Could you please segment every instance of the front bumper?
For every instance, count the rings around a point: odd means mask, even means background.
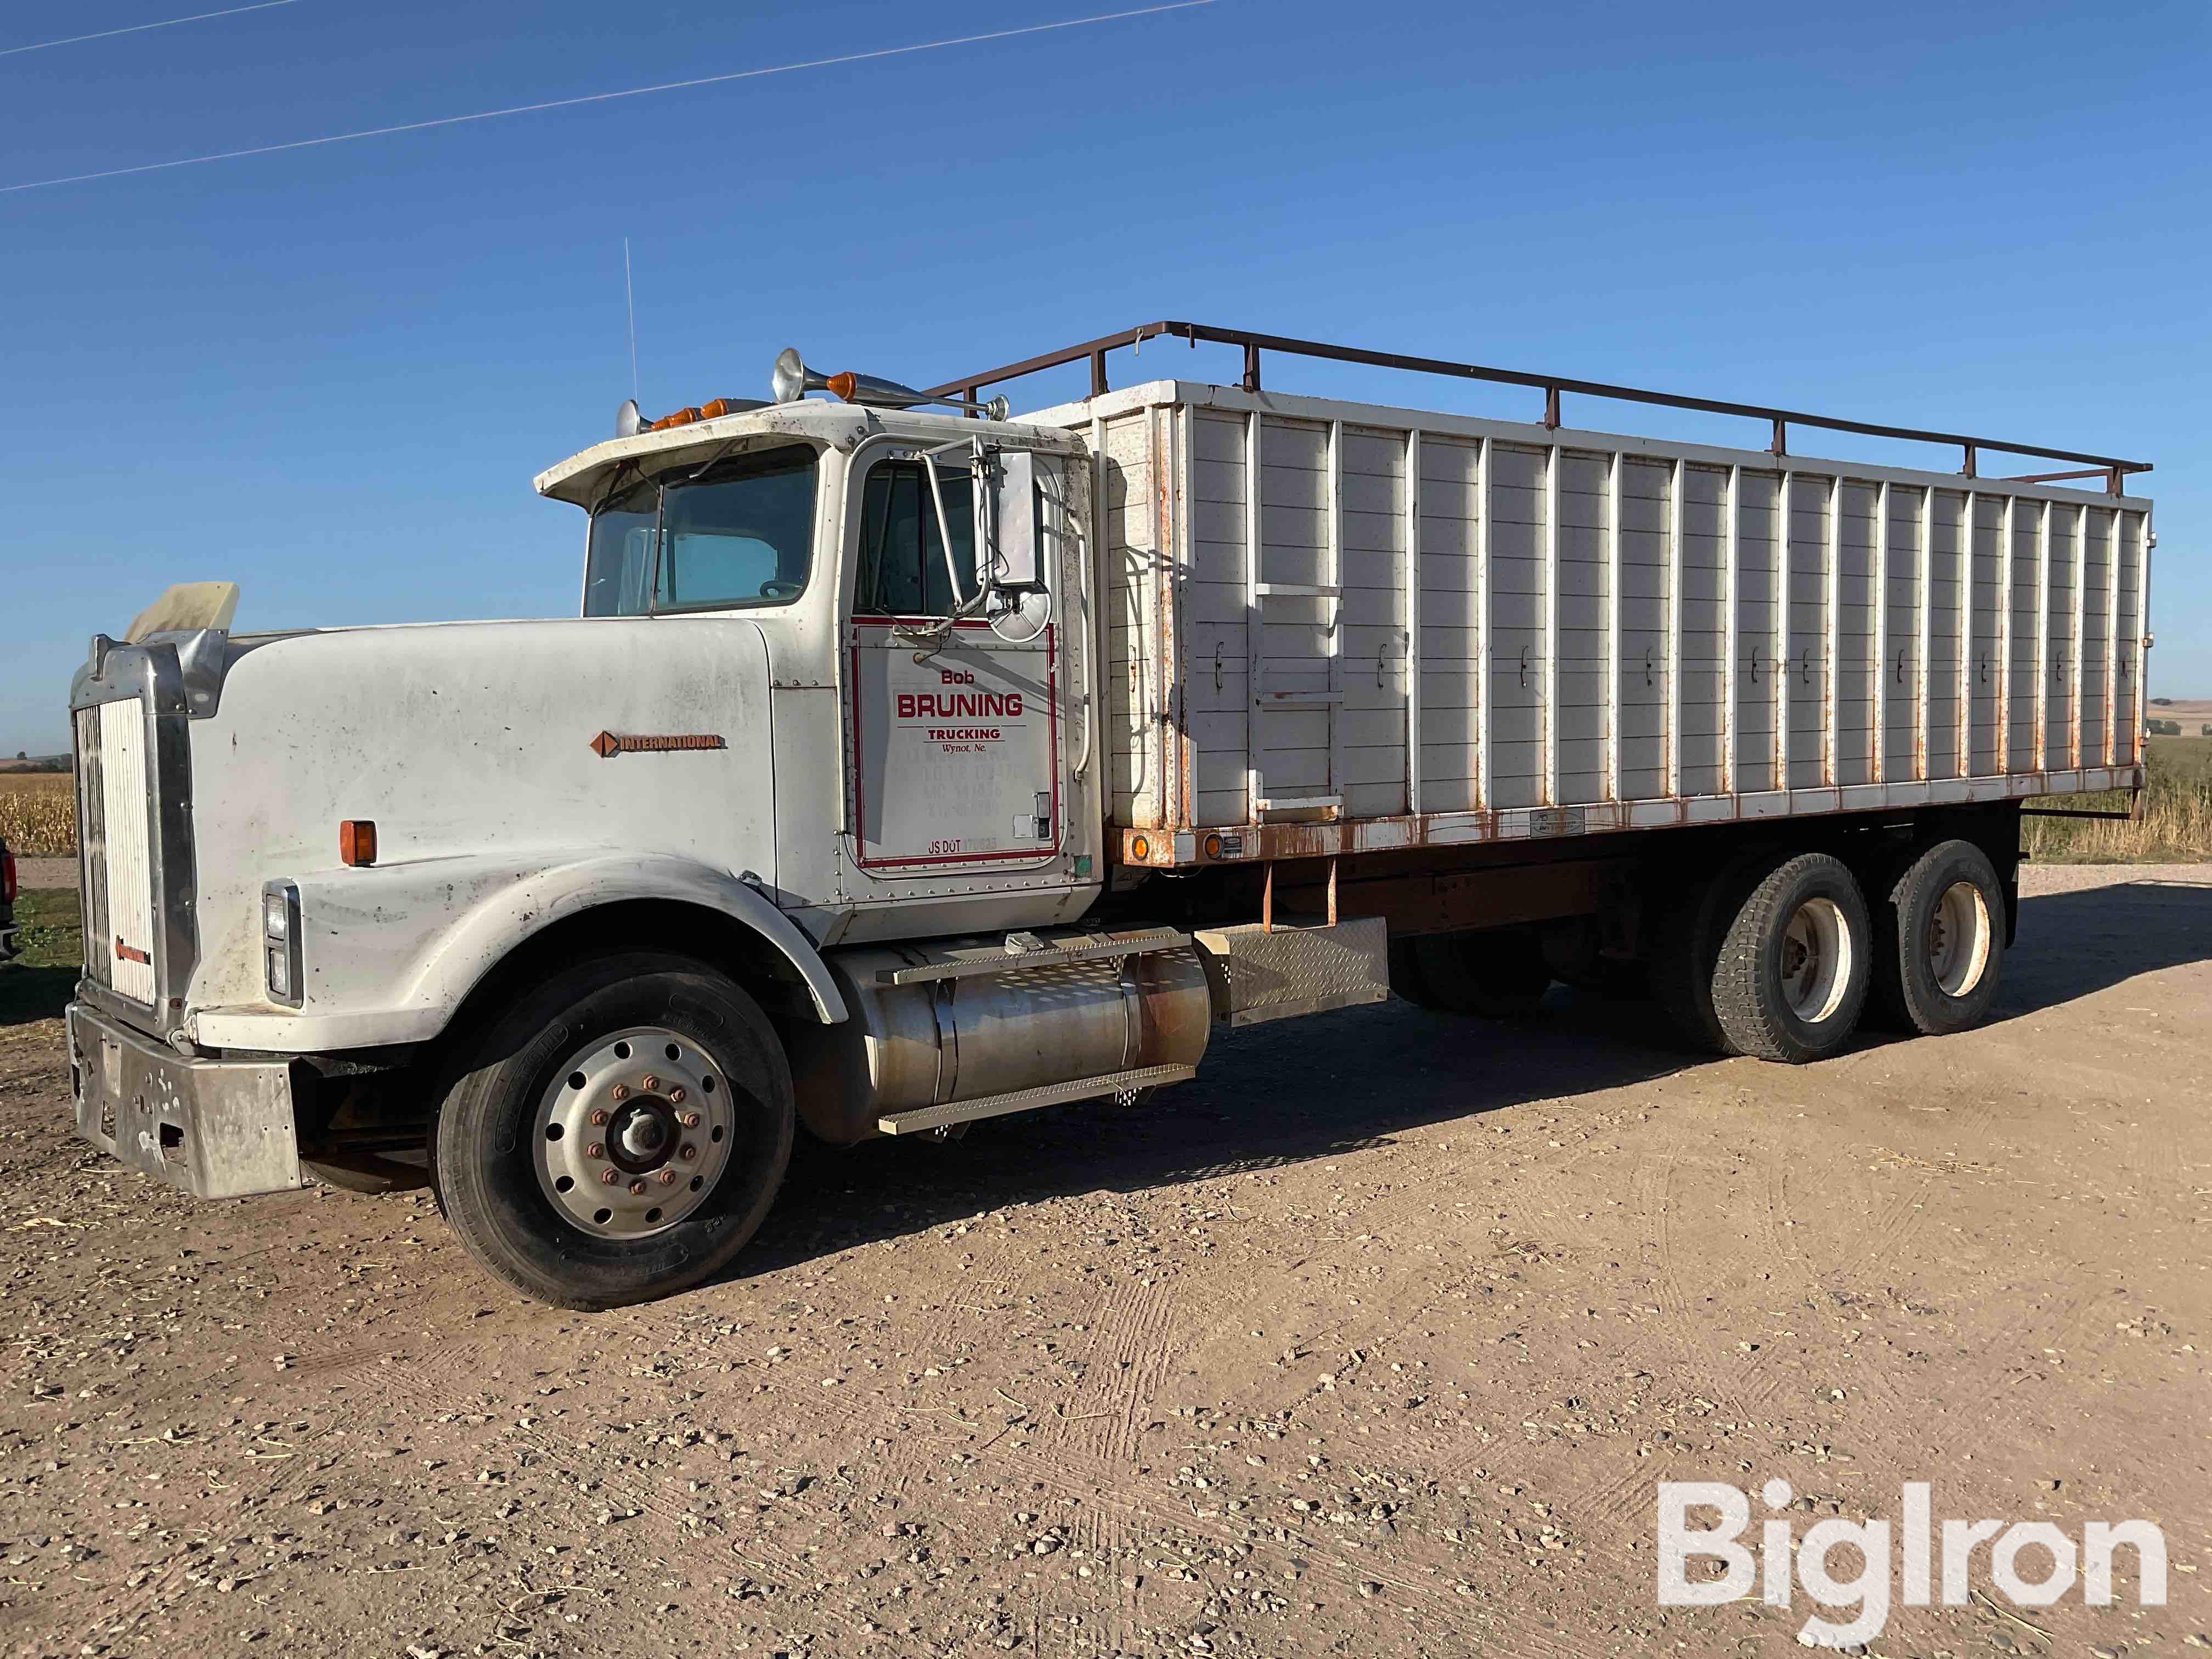
[[[238,1197],[294,1189],[303,1186],[295,1124],[291,1062],[283,1059],[240,1060],[182,1057],[165,1045],[84,1003],[72,1002],[66,1012],[78,1137],[131,1166],[200,1198]]]

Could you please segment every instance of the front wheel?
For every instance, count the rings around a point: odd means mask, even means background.
[[[1985,854],[1972,842],[1952,839],[1929,848],[1905,868],[1876,904],[1875,995],[1893,1024],[1925,1035],[1942,1035],[1969,1029],[1984,1018],[1997,991],[2003,951],[2004,896],[1995,868]]]
[[[763,1220],[789,1163],[793,1135],[793,1091],[783,1049],[759,1006],[728,978],[691,959],[637,951],[581,963],[526,991],[490,1019],[443,1101],[433,1139],[432,1170],[441,1206],[465,1246],[489,1270],[533,1298],[566,1307],[593,1310],[650,1300],[695,1285],[729,1262]]]

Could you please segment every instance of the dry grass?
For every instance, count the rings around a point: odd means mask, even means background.
[[[2212,781],[2183,779],[2159,768],[2154,750],[2140,817],[2131,821],[2022,818],[2022,848],[2038,861],[2080,863],[2191,861],[2212,859]],[[2130,806],[2130,796],[2124,791],[2052,798],[2047,805],[2123,811]]]
[[[0,840],[20,856],[56,856],[73,854],[76,850],[73,777],[70,773],[10,772],[0,773]]]
[[[2154,736],[2146,744],[2147,783],[2140,819],[2127,822],[2027,817],[2022,819],[2022,847],[2034,860],[2048,862],[2153,862],[2212,860],[2212,738]],[[2124,791],[2057,798],[2039,805],[2112,811],[2127,811],[2131,799]]]

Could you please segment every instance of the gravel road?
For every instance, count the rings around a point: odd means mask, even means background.
[[[1661,1609],[1653,1593],[1656,1482],[1788,1480],[1799,1531],[1821,1515],[1897,1516],[1900,1481],[1930,1480],[1937,1516],[2154,1520],[2166,1531],[2170,1604],[2143,1609],[2124,1551],[2117,1606],[1895,1607],[1876,1653],[2179,1653],[2211,1623],[2211,1342],[2212,866],[2033,870],[1997,1020],[1955,1039],[1864,1042],[1817,1067],[1685,1060],[1648,1040],[1638,1010],[1557,991],[1535,1027],[1505,1030],[1392,1005],[1218,1037],[1202,1078],[1129,1110],[1079,1105],[985,1125],[958,1143],[808,1154],[735,1275],[663,1305],[584,1316],[522,1303],[474,1270],[423,1196],[309,1192],[234,1205],[193,1205],[73,1143],[58,1022],[0,1027],[0,1635],[15,1654],[546,1655],[1570,1655],[1791,1653],[1809,1603]]]

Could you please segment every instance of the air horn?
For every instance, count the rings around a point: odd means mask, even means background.
[[[805,367],[797,348],[786,348],[775,359],[771,379],[773,400],[779,404],[799,401],[808,392],[826,392],[848,403],[865,406],[905,410],[931,404],[982,413],[994,420],[1006,420],[1011,407],[1003,394],[981,404],[974,400],[938,397],[893,381],[849,372],[824,375]]]

